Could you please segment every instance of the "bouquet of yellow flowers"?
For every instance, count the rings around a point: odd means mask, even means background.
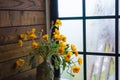
[[[31,31],[27,31],[26,33],[20,34],[20,39],[18,43],[21,46],[23,46],[23,41],[27,40],[31,40],[32,42],[32,47],[33,51],[29,54],[32,55],[32,58],[36,56],[40,56],[45,60],[49,58],[51,58],[51,56],[55,55],[55,58],[53,59],[54,61],[54,65],[55,63],[54,67],[57,68],[61,65],[62,67],[63,72],[66,68],[66,67],[70,68],[71,66],[71,71],[72,69],[73,73],[78,73],[80,71],[80,67],[82,63],[82,58],[80,57],[73,60],[72,55],[76,55],[74,56],[78,57],[78,52],[76,46],[73,44],[67,44],[67,39],[64,35],[60,33],[59,28],[62,24],[60,20],[58,18],[55,22],[53,21],[52,20],[50,31],[48,34],[43,34],[44,31],[42,29],[39,33],[39,35],[36,34],[36,29],[34,28],[33,27]],[[25,63],[24,60],[20,59],[17,62],[16,60],[16,65],[17,67],[21,66]],[[71,75],[74,76],[71,72],[67,72]],[[40,39],[37,43],[36,39]]]

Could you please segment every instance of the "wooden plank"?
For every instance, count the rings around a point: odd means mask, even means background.
[[[9,77],[2,80],[7,80],[9,78],[9,80],[36,80],[36,69],[33,69],[28,71],[15,75],[16,76],[11,76]]]
[[[10,59],[13,59],[19,57],[28,55],[28,53],[31,51],[32,47],[31,47],[31,41],[27,41],[23,43],[24,44],[23,47],[20,47],[17,43],[14,43],[14,44],[6,44],[6,45],[2,45],[0,46],[0,62],[3,62],[3,61],[10,60]],[[3,30],[0,29],[1,31],[0,32],[3,33],[2,35],[5,35],[3,36],[4,38],[0,39],[0,42],[3,44],[3,43],[11,42],[12,41],[12,42],[18,42],[18,40],[19,39],[18,36],[20,33],[25,33],[26,31],[31,30],[32,27],[30,26],[30,27],[20,27],[20,28],[18,28],[18,31],[17,28],[14,29],[14,28],[8,28],[8,31],[11,30],[11,32],[7,32],[7,30],[4,29],[3,27]],[[41,26],[35,26],[35,27],[37,31],[36,31],[38,33],[38,31],[40,31],[41,28],[45,30],[45,27],[43,27],[43,26],[41,27]],[[11,38],[8,37],[9,34],[11,36]],[[5,32],[7,32],[6,34],[4,34]],[[5,32],[2,32],[2,31],[5,31]],[[1,37],[1,34],[0,34]],[[17,32],[15,33],[15,32]],[[13,30],[13,31],[12,31]],[[46,32],[46,31],[45,32]],[[6,36],[7,36],[7,37]],[[14,38],[15,37],[15,38]],[[38,39],[39,40],[39,39]]]
[[[29,52],[32,50],[31,43],[30,42],[25,42],[23,47],[18,46],[18,44],[9,44],[4,46],[0,46],[1,51],[0,51],[0,62],[6,61],[11,59],[17,58],[17,57],[25,56],[29,54]],[[6,51],[5,51],[6,48]],[[3,49],[4,48],[4,49]],[[2,49],[3,49],[3,50]]]
[[[40,25],[38,26],[34,26],[20,27],[12,27],[4,28],[0,28],[0,45],[11,43],[13,43],[18,42],[19,36],[21,33],[26,33],[26,31],[30,31],[32,27],[33,29],[33,27],[36,28],[36,33],[40,32],[41,29],[45,30],[46,33],[46,29],[45,25]],[[0,50],[1,50],[1,49],[0,48]]]
[[[34,65],[30,65],[32,66],[26,64],[20,69],[22,70],[15,69],[14,65],[15,63],[18,59],[19,58],[11,60],[10,60],[3,63],[0,63],[0,80],[2,80],[11,76],[13,76],[20,73],[31,70],[33,68],[37,68],[35,67],[42,63],[43,60],[41,59],[36,58],[36,61],[32,64]],[[27,58],[26,59],[27,55],[26,57],[21,57],[21,58],[26,60]],[[26,63],[26,62],[25,61],[25,63]],[[4,67],[3,68],[3,66],[4,66]]]
[[[14,75],[20,72],[14,68],[14,65],[17,59],[13,59],[15,60],[11,60],[3,63],[0,63],[0,80],[2,80],[4,78],[8,77],[12,75]],[[27,65],[23,67],[22,68],[21,72],[31,69],[31,66],[27,66]]]
[[[4,46],[0,46],[0,48],[2,51],[0,51],[0,62],[4,62],[15,58],[19,58],[19,57],[27,56],[33,50],[31,45],[31,41],[24,42],[24,46],[23,47],[18,46],[18,44],[9,44]],[[35,41],[39,41],[39,39]],[[39,61],[41,63],[41,61]],[[4,49],[3,48],[4,48]],[[3,49],[3,50],[2,49]],[[6,49],[6,50],[5,49]]]
[[[38,12],[30,11],[0,11],[0,27],[16,26],[24,25],[28,25],[41,24],[45,24],[45,12],[36,11]]]
[[[0,0],[0,9],[9,9],[22,10],[44,10],[45,8],[45,0]]]

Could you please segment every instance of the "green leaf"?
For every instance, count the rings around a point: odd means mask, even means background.
[[[59,67],[59,63],[56,59],[55,61],[55,68],[58,69]]]
[[[64,59],[62,64],[63,66],[63,72],[65,70],[66,66],[66,61]]]

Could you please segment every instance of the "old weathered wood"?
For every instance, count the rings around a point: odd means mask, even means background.
[[[37,26],[33,26],[21,27],[10,27],[3,29],[5,28],[0,28],[0,45],[11,43],[13,43],[18,42],[19,36],[21,33],[26,33],[26,32],[31,30],[33,27],[36,28],[36,35],[39,31],[40,32],[41,29],[45,29],[45,25],[41,25]],[[44,32],[46,32],[45,30]],[[1,48],[0,50],[1,52]],[[3,50],[3,49],[2,48],[2,50]]]
[[[0,11],[0,27],[16,26],[25,25],[41,24],[45,24],[45,12],[41,12],[37,11],[39,12],[27,11]]]
[[[27,71],[14,76],[10,77],[7,78],[8,79],[9,78],[9,80],[36,80],[36,69],[32,69],[32,70]],[[4,79],[2,80],[6,80],[6,78]]]
[[[11,60],[3,63],[0,63],[0,80],[4,78],[8,77],[12,75],[14,75],[20,72],[14,68],[14,65],[17,59],[13,59],[15,60]],[[31,69],[31,66],[25,65],[27,66],[22,67],[21,73],[23,71],[25,71]],[[3,66],[4,66],[4,67],[3,68]]]
[[[0,52],[0,62],[6,61],[9,60],[20,57],[28,55],[31,51],[32,52],[33,49],[31,45],[31,41],[26,41],[28,42],[24,42],[22,47],[20,47],[17,43],[13,44],[3,45],[5,46],[0,46],[1,51]],[[39,42],[41,40],[37,39],[36,42]]]
[[[8,62],[0,63],[0,80],[5,79],[3,78],[7,78],[14,75],[27,71],[32,69],[33,68],[37,67],[40,63],[41,65],[41,62],[44,60],[40,59],[36,59],[34,63],[32,64],[34,65],[28,65],[26,61],[28,58],[28,56],[24,56],[26,57],[19,57],[25,60],[25,62],[24,66],[21,67],[21,69],[15,69],[14,65],[15,63],[19,58],[7,61]],[[4,67],[3,68],[3,66],[4,66]]]
[[[37,31],[36,30],[37,34],[42,28],[46,34],[46,25],[45,0],[0,0],[0,80],[17,80],[22,79],[20,80],[25,80],[30,77],[27,76],[31,75],[34,79],[36,74],[36,73],[35,69],[31,70],[34,66],[34,68],[43,61],[41,60],[37,60],[36,59],[35,64],[31,66],[33,67],[27,65],[23,67],[21,71],[20,72],[12,67],[14,66],[14,65],[17,59],[22,58],[26,59],[29,53],[32,49],[31,45],[31,41],[29,40],[25,42],[23,47],[21,48],[17,43],[19,38],[19,34],[23,33],[29,30],[34,27]],[[37,61],[37,64],[36,62]]]
[[[0,0],[0,9],[9,9],[22,10],[44,10],[45,8],[45,0]]]
[[[0,51],[0,62],[7,61],[7,60],[14,59],[14,58],[21,57],[21,56],[25,56],[28,55],[29,53],[32,50],[31,43],[30,42],[25,42],[23,47],[18,46],[18,44],[9,44],[5,46],[0,46],[0,48],[2,51]],[[6,51],[5,51],[6,48]],[[4,48],[4,49],[3,48]],[[3,49],[3,50],[2,49]]]

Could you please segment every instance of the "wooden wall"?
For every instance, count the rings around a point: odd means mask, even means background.
[[[30,41],[25,42],[23,48],[19,47],[17,43],[18,41],[18,36],[21,32],[22,33],[26,32],[26,30],[29,30],[34,27],[38,30],[42,29],[46,30],[45,11],[45,0],[0,0],[0,80],[33,80],[35,77],[36,71],[35,67],[27,66],[25,67],[20,71],[14,69],[13,66],[15,62],[18,58],[26,58],[26,57],[31,49],[31,46]]]

